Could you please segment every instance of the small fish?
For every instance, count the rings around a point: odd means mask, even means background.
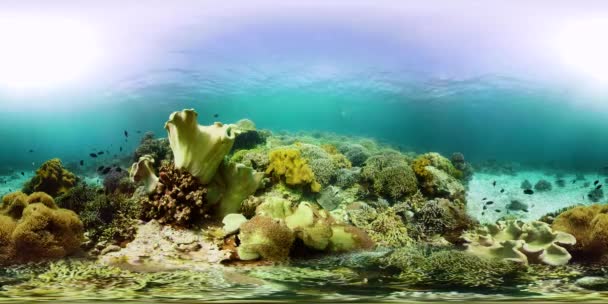
[[[128,133],[127,130],[124,130],[124,136],[127,137],[128,137]]]
[[[498,209],[497,209],[493,210],[498,213],[502,211]]]
[[[487,204],[485,205],[491,205],[495,203],[493,201],[489,201],[485,203]]]
[[[82,160],[80,160],[80,166],[83,166],[84,165],[84,161]]]
[[[219,113],[218,115],[217,113],[213,115],[214,118],[218,118],[219,117]]]
[[[116,171],[120,173],[121,171],[122,173],[122,168],[118,167],[117,166]]]
[[[483,210],[487,210],[487,206],[483,206],[482,210],[483,208]]]
[[[140,134],[143,132],[140,130],[135,131],[138,133],[136,134]]]
[[[482,212],[481,214],[482,216],[485,215],[485,212]]]
[[[599,180],[597,180],[592,184],[597,185],[599,182]]]
[[[31,149],[30,148],[29,153],[33,153],[35,151]]]
[[[123,149],[121,145],[119,150],[122,151]]]
[[[93,158],[96,158],[98,156],[94,153],[90,153],[89,156]]]
[[[22,170],[21,174],[23,177],[25,175],[23,171]]]
[[[529,212],[528,209],[523,209],[521,210],[527,213]]]
[[[504,193],[504,191],[506,190],[502,189],[501,188],[500,193]]]
[[[103,155],[104,153],[104,151],[101,151],[97,152],[98,157],[99,155]]]
[[[110,172],[111,168],[112,167],[106,167],[101,173],[105,175],[106,174]]]
[[[98,171],[100,171],[104,169],[104,166],[99,166],[97,170]]]
[[[485,197],[481,200],[484,201],[488,198]]]
[[[496,181],[493,181],[492,185],[495,187],[496,185]]]
[[[572,180],[572,184],[575,184],[576,182],[576,180]]]
[[[597,186],[596,189],[597,190],[601,189],[602,187],[601,183],[600,185]]]
[[[530,195],[534,194],[534,191],[530,189],[526,189],[522,192],[525,194]]]

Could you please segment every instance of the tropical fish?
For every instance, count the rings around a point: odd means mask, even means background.
[[[490,205],[495,203],[493,201],[489,201],[485,203],[487,204],[485,205]]]
[[[599,182],[599,180],[597,180],[592,184],[597,185]]]
[[[83,166],[84,165],[84,161],[82,160],[80,160],[80,166]]]
[[[22,170],[21,174],[23,177],[25,175],[23,171]]]
[[[481,214],[482,216],[485,215],[485,212],[482,212]]]
[[[483,206],[483,208],[481,209],[486,210],[487,208],[487,206]]]
[[[492,185],[495,187],[496,185],[496,181],[493,181]]]
[[[31,149],[30,148],[29,152],[32,153],[35,151]]]
[[[488,198],[485,197],[481,200],[484,201]]]
[[[121,145],[120,147],[120,151],[124,150],[123,149]]]
[[[103,155],[104,153],[104,151],[99,151],[101,152],[97,152],[97,155]]]
[[[90,153],[89,156],[93,158],[96,158],[98,156],[94,153]]]
[[[500,193],[504,193],[504,191],[506,190],[502,189],[501,188]]]
[[[218,118],[219,117],[219,113],[218,115],[217,113],[213,115],[214,118]]]
[[[530,195],[534,194],[534,191],[530,189],[526,189],[522,192],[525,194]]]
[[[572,180],[572,184],[576,183],[576,180]]]
[[[124,130],[124,136],[127,137],[128,137],[128,131],[126,130]]]
[[[600,185],[597,186],[596,189],[597,190],[601,189],[602,187],[601,183]]]
[[[500,211],[502,210],[498,209],[493,210],[498,213],[498,212],[502,212]]]
[[[140,130],[135,131],[138,133],[136,134],[140,134],[143,132]]]

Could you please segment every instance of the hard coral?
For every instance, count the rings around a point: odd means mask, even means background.
[[[555,219],[552,225],[553,229],[565,232],[573,235],[578,242],[569,248],[576,258],[594,261],[605,259],[608,255],[608,205],[603,205],[595,204],[590,206],[580,206],[567,210],[559,215]]]
[[[465,191],[464,187],[459,181],[463,176],[461,172],[454,167],[449,160],[436,153],[427,153],[418,157],[412,162],[411,166],[420,184],[423,193],[427,196],[433,198],[440,197],[464,201],[464,195]]]
[[[295,149],[280,149],[272,151],[269,155],[270,163],[266,171],[266,174],[271,174],[276,178],[285,177],[285,182],[289,185],[300,185],[309,184],[312,192],[319,192],[322,186],[318,183],[312,170],[305,159],[301,155],[299,151]]]
[[[165,162],[170,162],[173,156],[169,142],[167,138],[155,138],[154,133],[152,132],[146,132],[141,139],[140,144],[136,149],[133,156],[133,161],[137,162],[140,158],[145,155],[149,155],[153,158],[155,163],[160,165]]]
[[[66,192],[71,188],[75,186],[77,179],[75,175],[64,168],[61,162],[58,158],[54,158],[43,163],[40,168],[36,171],[36,175],[24,185],[23,192],[28,194],[37,191],[44,192],[54,197],[62,194]]]
[[[153,192],[149,195],[141,198],[140,201],[142,208],[142,218],[145,220],[156,219],[162,224],[173,224],[179,226],[189,227],[199,222],[205,217],[209,208],[206,198],[207,189],[192,175],[169,164],[160,168],[159,173],[159,182]]]
[[[413,220],[416,231],[422,232],[424,235],[419,237],[431,237],[435,235],[439,235],[443,237],[447,240],[453,243],[457,242],[462,232],[473,227],[476,222],[468,216],[465,210],[465,205],[459,201],[453,202],[442,198],[438,198],[426,202],[420,209],[415,212]]]
[[[395,199],[399,199],[416,193],[418,184],[416,176],[412,170],[398,153],[386,153],[372,156],[368,158],[361,172],[361,178],[370,184],[370,188],[375,194]]]
[[[238,248],[238,255],[241,260],[252,260],[260,258],[272,261],[283,261],[287,259],[292,245],[295,239],[295,235],[286,225],[283,221],[266,216],[260,216],[258,215],[240,226],[239,238],[241,243]]]
[[[234,144],[235,136],[231,126],[217,122],[210,126],[206,126],[198,125],[197,118],[198,114],[192,109],[172,113],[165,126],[168,132],[169,140],[174,157],[174,166],[178,169],[184,169],[199,180],[201,184],[206,185],[211,181],[218,168]]]
[[[76,214],[69,210],[58,208],[51,197],[45,193],[38,192],[28,196],[20,192],[16,192],[3,197],[3,203],[0,209],[0,258],[0,264],[22,263],[63,257],[73,253],[79,249],[80,244],[83,240],[83,225]]]

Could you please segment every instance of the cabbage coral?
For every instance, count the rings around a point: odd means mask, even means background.
[[[0,264],[24,263],[25,262],[64,257],[77,251],[83,239],[83,225],[76,214],[72,211],[59,208],[55,205],[54,200],[47,193],[37,192],[28,196],[20,192],[16,192],[3,197],[3,203],[0,209]]]
[[[256,191],[261,184],[264,174],[244,165],[231,162],[224,162],[220,167],[217,174],[214,179],[212,184],[215,192],[222,192],[218,207],[218,216],[223,217],[230,213],[235,213],[239,211],[241,207],[241,203],[248,197]]]
[[[153,167],[155,160],[151,155],[144,155],[139,158],[139,161],[133,164],[130,171],[130,178],[134,183],[143,182],[145,192],[149,194],[154,191],[158,183],[158,178],[155,173]]]
[[[221,163],[234,144],[235,136],[231,126],[224,125],[221,123],[217,122],[210,126],[206,126],[198,125],[197,118],[198,114],[192,109],[189,109],[172,113],[165,125],[168,135],[171,148],[173,152],[175,169],[184,169],[199,180],[201,184],[206,185],[211,181]]]
[[[40,168],[36,171],[36,175],[24,185],[23,190],[24,193],[40,192],[44,192],[54,197],[62,194],[66,192],[71,188],[75,186],[77,180],[75,175],[63,167],[63,166],[59,158],[54,158],[43,163]]]
[[[302,185],[309,184],[312,192],[319,192],[322,186],[318,183],[312,170],[305,159],[301,155],[299,151],[295,149],[280,149],[272,151],[269,155],[270,163],[266,171],[266,174],[271,174],[276,178],[285,177],[285,182],[289,185]]]

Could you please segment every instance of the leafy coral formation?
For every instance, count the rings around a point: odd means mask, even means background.
[[[303,158],[299,150],[286,148],[275,150],[270,152],[269,157],[270,163],[266,171],[266,174],[270,174],[277,179],[284,177],[287,185],[309,185],[312,192],[320,192],[321,186],[317,181],[314,174],[307,161]]]
[[[77,180],[75,175],[63,167],[63,166],[59,158],[54,158],[43,163],[40,168],[36,171],[36,175],[24,185],[23,192],[29,194],[35,192],[44,192],[54,197],[63,194],[76,185]]]
[[[73,253],[78,250],[83,239],[83,225],[76,214],[72,211],[57,207],[53,199],[47,193],[36,192],[28,196],[20,191],[3,196],[0,212],[0,258],[0,264],[9,264],[60,258]]]
[[[217,174],[213,180],[212,187],[216,193],[221,193],[218,204],[218,216],[221,218],[230,213],[235,213],[240,210],[242,202],[260,187],[264,174],[244,165],[231,162],[224,162],[220,167]]]
[[[475,231],[467,232],[462,236],[467,243],[467,251],[478,256],[497,258],[516,262],[524,264],[531,262],[542,263],[550,265],[562,265],[567,264],[571,257],[567,250],[561,245],[572,245],[577,242],[574,236],[565,232],[553,231],[549,225],[543,222],[534,221],[536,222],[525,223],[520,221],[511,220],[509,221],[500,221],[495,224],[488,224],[479,228]]]

